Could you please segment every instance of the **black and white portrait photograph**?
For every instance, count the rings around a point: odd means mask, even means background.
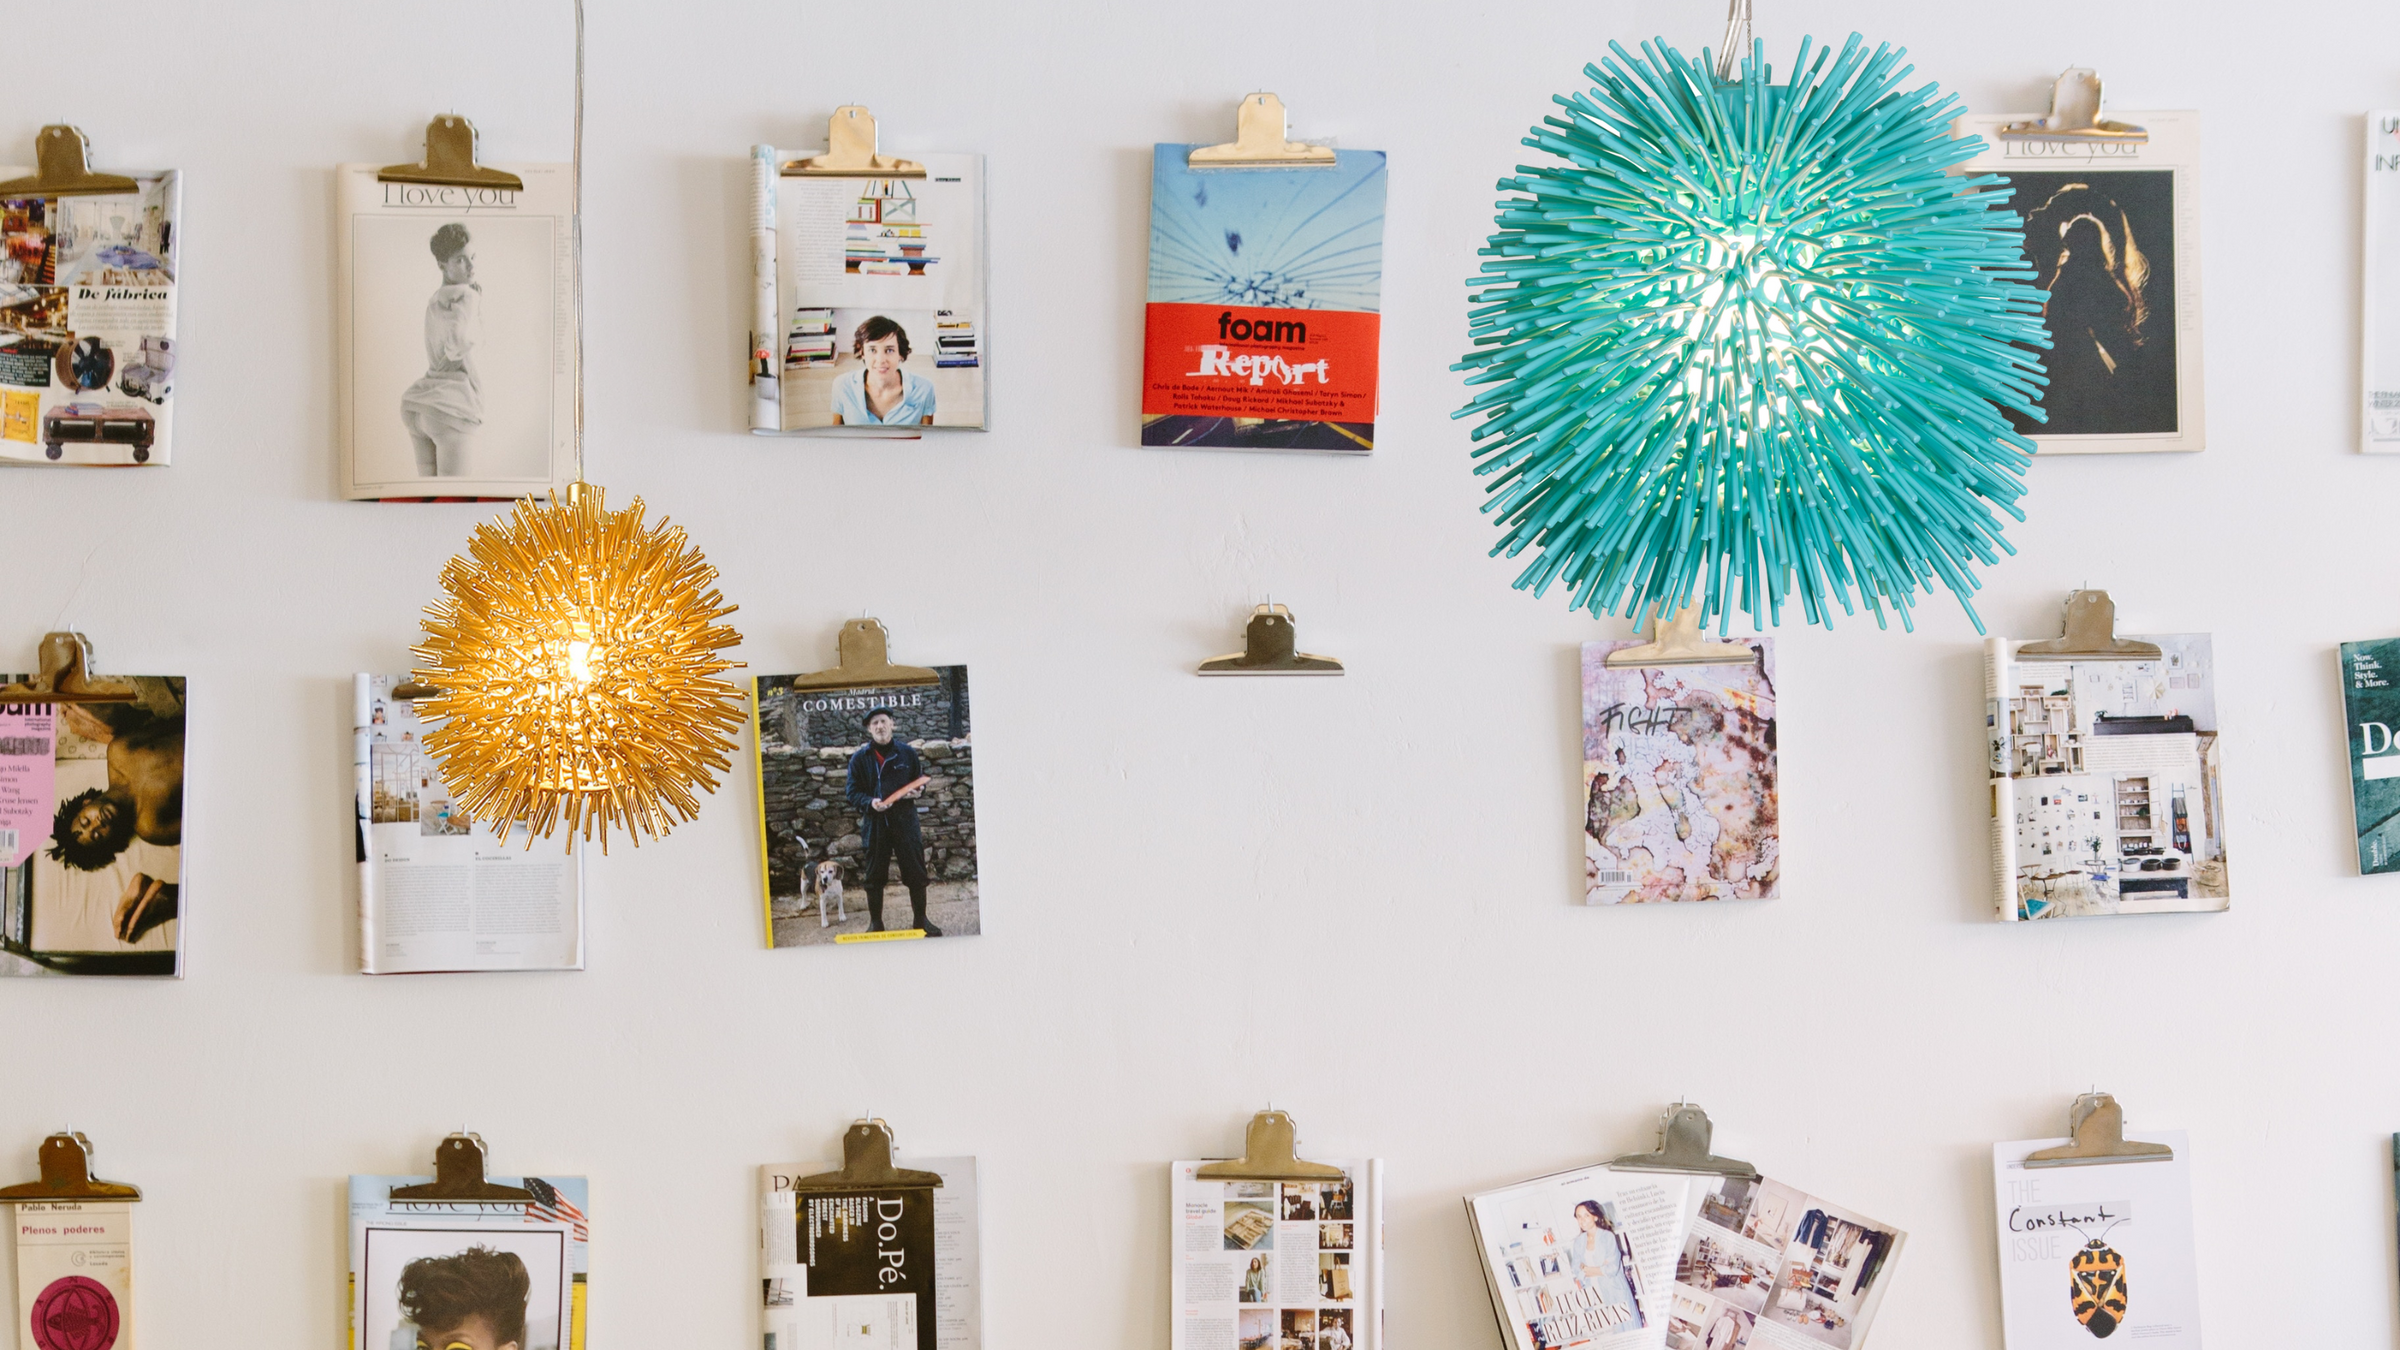
[[[2047,420],[2037,423],[2011,411],[2012,425],[2026,435],[2168,434],[2178,430],[2175,262],[2174,173],[2168,169],[2135,171],[2010,173],[2012,208],[2024,222],[2027,255],[2037,286],[2049,293],[2042,319],[2053,343],[2043,362],[2050,382],[2040,403]]]
[[[2021,228],[2028,286],[2046,292],[2040,315],[2050,346],[2038,354],[2047,382],[2037,402],[2040,419],[2004,408],[2010,426],[2045,454],[2200,450],[2205,444],[2200,298],[2199,134],[2196,113],[2111,111],[2109,117],[2143,129],[2140,139],[2048,139],[2007,135],[2005,129],[2037,119],[2039,112],[1970,114],[1957,123],[1960,133],[1980,137],[1984,147],[1965,169],[1995,177],[2010,195],[2002,208]]]
[[[560,1350],[571,1317],[566,1229],[530,1226],[522,1231],[492,1228],[390,1228],[370,1226],[365,1231],[364,1326],[358,1345],[376,1350]]]
[[[346,166],[343,181],[344,487],[352,498],[508,497],[545,494],[571,440],[572,379],[570,269],[560,215],[534,207],[531,192],[479,191],[453,201],[456,190],[381,183],[359,166]]]

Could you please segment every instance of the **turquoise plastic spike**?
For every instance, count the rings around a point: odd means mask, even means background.
[[[1866,609],[1911,627],[1915,592],[1941,582],[1973,619],[1974,568],[2010,552],[2000,516],[2017,518],[2033,445],[2002,418],[2004,407],[2038,419],[2045,294],[2034,287],[2005,185],[1952,171],[1985,147],[1949,133],[1960,104],[1931,84],[1904,92],[1905,52],[1853,36],[1837,51],[1803,40],[1790,84],[1772,85],[1762,43],[1745,60],[1739,82],[1719,82],[1708,51],[1689,59],[1660,39],[1586,67],[1590,90],[1560,97],[1523,143],[1560,161],[1519,167],[1506,179],[1472,300],[1466,372],[1478,462],[1502,536],[1494,555],[1533,554],[1516,584],[1540,594],[1560,583],[1576,608],[1629,614],[1691,602],[1721,628],[1736,609],[1773,625],[1795,591],[1810,623]]]

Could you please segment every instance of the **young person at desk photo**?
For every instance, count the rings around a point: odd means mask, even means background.
[[[832,396],[834,421],[838,425],[930,426],[935,419],[936,397],[932,380],[902,367],[913,349],[901,324],[880,314],[864,320],[854,332],[853,353],[862,363],[835,378]]]

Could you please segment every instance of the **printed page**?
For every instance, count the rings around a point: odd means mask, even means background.
[[[573,169],[563,164],[497,164],[525,180],[522,190],[381,182],[375,165],[349,164],[337,169],[337,326],[341,481],[345,498],[417,501],[544,496],[573,475],[575,277],[572,250]]]
[[[1864,1341],[1905,1234],[1775,1181],[1702,1177],[1677,1263],[1666,1337],[1667,1350],[1848,1350]]]
[[[180,241],[180,174],[163,171],[132,173],[137,191],[122,194],[0,200],[0,392],[0,461],[74,465],[164,465],[170,462]],[[30,174],[31,170],[0,168],[0,178]]]
[[[2212,647],[2206,634],[2134,635],[2162,648],[2157,660],[2008,660],[1993,717],[1996,752],[2009,783],[2007,830],[2017,917],[2030,919],[2226,909],[2230,903]]]
[[[1756,660],[1746,665],[1610,669],[1605,657],[1637,643],[1631,640],[1588,643],[1582,649],[1586,905],[1775,898],[1780,886],[1780,836],[1773,642],[1764,636],[1746,641]]]
[[[1340,150],[1332,167],[1302,169],[1194,169],[1188,161],[1194,145],[1161,144],[1154,147],[1141,430],[1142,445],[1363,453],[1373,450],[1379,405],[1380,287],[1387,176],[1384,152]]]
[[[780,364],[777,359],[777,250],[775,237],[777,165],[774,147],[756,144],[751,151],[750,170],[751,178],[750,225],[753,284],[750,355],[747,378],[751,389],[750,427],[755,434],[781,431]]]
[[[2049,382],[2036,405],[2046,416],[2038,422],[2004,409],[2013,427],[2045,454],[2201,450],[2205,445],[2202,387],[2199,115],[2195,112],[2125,112],[2111,109],[2108,117],[2147,128],[2147,143],[2011,141],[1997,135],[2003,125],[2040,118],[2040,112],[1965,115],[1954,124],[1958,134],[1981,136],[1986,148],[1960,172],[1996,175],[2015,191],[2008,208],[2024,222],[2026,256],[2036,275],[2027,284],[2049,292],[2043,319],[2053,341],[2043,360]]]
[[[460,1330],[453,1299],[438,1299],[423,1292],[430,1288],[508,1289],[523,1281],[524,1297],[488,1297],[473,1309],[491,1323],[522,1323],[521,1350],[585,1350],[589,1250],[588,1183],[583,1177],[488,1177],[496,1185],[521,1187],[533,1193],[530,1203],[394,1200],[392,1189],[432,1181],[432,1177],[354,1175],[350,1179],[351,1344],[376,1350],[413,1345],[420,1336],[437,1346]]]
[[[14,1220],[17,1272],[18,1341],[22,1346],[71,1350],[86,1346],[127,1350],[137,1343],[132,1327],[131,1210],[129,1203],[24,1203],[8,1206]]]
[[[2004,922],[2031,917],[2020,908],[2015,877],[2014,842],[2015,798],[2013,781],[2008,774],[2008,712],[2001,693],[2011,679],[2008,655],[2011,644],[2006,639],[1988,638],[1984,646],[1984,680],[1990,795],[1989,846],[1992,883],[1997,916]]]
[[[2363,305],[2361,450],[2368,453],[2400,453],[2400,291],[2400,202],[2400,109],[2368,113],[2364,152]]]
[[[362,971],[372,973],[583,968],[582,853],[529,849],[522,824],[503,837],[470,819],[423,748],[424,732],[412,701],[393,696],[408,678],[396,675],[356,675],[354,764],[358,773]]]
[[[1679,1174],[1624,1171],[1593,1165],[1468,1198],[1469,1216],[1504,1339],[1515,1350],[1644,1350],[1665,1345],[1677,1254],[1697,1179]]]
[[[981,428],[985,425],[986,305],[983,157],[970,154],[909,155],[925,165],[927,177],[886,179],[782,176],[778,167],[773,206],[781,351],[781,430],[814,434],[916,438],[927,428]]]
[[[0,976],[178,975],[187,901],[181,848],[184,775],[185,681],[181,676],[111,676],[134,689],[131,701],[21,706],[0,727],[14,745],[0,748],[0,798],[13,801],[11,817],[32,820],[4,853],[22,861],[0,870]],[[46,781],[37,764],[40,714],[47,714],[50,757]],[[0,675],[0,683],[21,682],[26,675]]]
[[[2082,1350],[2099,1338],[2116,1336],[2149,1350],[2199,1350],[2201,1343],[2188,1134],[2127,1128],[2126,1138],[2164,1143],[2174,1150],[2172,1160],[2027,1169],[2022,1160],[2034,1150],[2070,1143],[2064,1138],[1998,1143],[1993,1149],[2000,1284],[2005,1344],[2009,1350]]]
[[[934,1191],[929,1230],[934,1271],[929,1337],[920,1334],[916,1290],[852,1292],[828,1245],[813,1264],[802,1253],[801,1235],[839,1224],[849,1213],[838,1204],[804,1223],[801,1203],[791,1188],[793,1179],[840,1170],[837,1162],[804,1162],[770,1165],[761,1169],[761,1243],[766,1337],[773,1350],[901,1350],[918,1345],[930,1350],[980,1350],[980,1231],[975,1158],[911,1159],[897,1165],[938,1173],[945,1183]],[[864,1216],[880,1222],[880,1213],[871,1207]],[[827,1288],[811,1285],[812,1272]]]
[[[1295,1344],[1308,1350],[1380,1350],[1381,1289],[1374,1284],[1381,1248],[1376,1162],[1329,1159],[1346,1174],[1342,1181],[1300,1183],[1200,1181],[1200,1159],[1172,1164],[1171,1346],[1176,1350],[1270,1350]]]
[[[2345,643],[2340,650],[2340,667],[2360,873],[2368,875],[2400,870],[2400,744],[2394,744],[2393,731],[2400,726],[2400,692],[2395,692],[2394,679],[2400,679],[2400,639]]]

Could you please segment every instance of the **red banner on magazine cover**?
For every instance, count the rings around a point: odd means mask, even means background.
[[[1368,312],[1234,307],[1184,303],[1149,303],[1147,307],[1143,413],[1371,424],[1376,415],[1380,314]]]

